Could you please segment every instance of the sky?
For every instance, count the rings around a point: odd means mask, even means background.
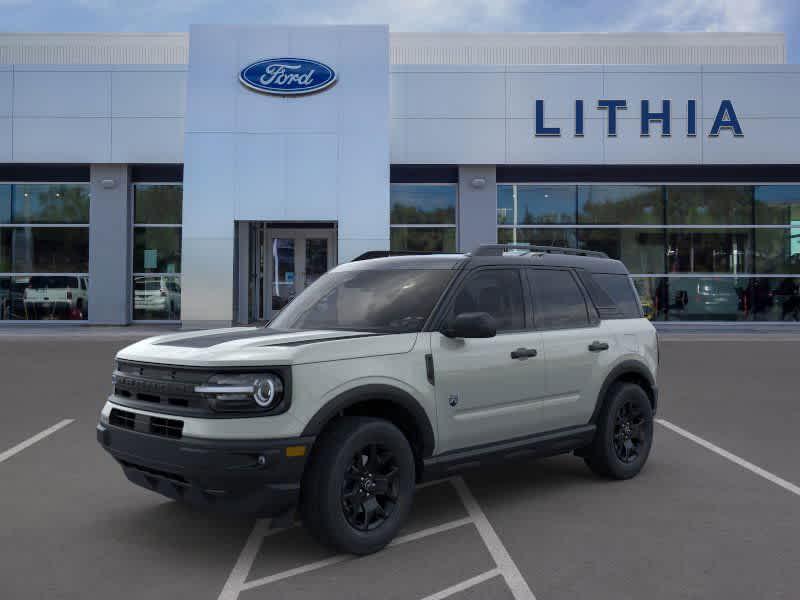
[[[610,31],[614,32],[671,31],[756,31],[785,32],[788,62],[800,63],[800,2],[796,0],[634,0],[612,3],[605,0],[395,0],[293,0],[276,1],[252,0],[0,0],[0,31],[34,32],[39,31],[186,31],[191,23],[357,24],[366,23],[389,23],[391,31],[529,31],[533,32]]]

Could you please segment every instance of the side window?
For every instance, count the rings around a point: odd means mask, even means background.
[[[621,318],[642,318],[642,313],[641,305],[630,279],[627,275],[621,274],[602,274],[598,273],[593,276],[601,288],[612,298],[618,309]]]
[[[584,297],[576,281],[571,273],[565,270],[533,269],[526,269],[533,293],[536,328],[543,329],[558,329],[587,327],[589,323],[587,308]]]
[[[582,270],[577,272],[580,279],[593,302],[600,309],[610,309],[616,312],[616,306],[614,301],[609,295],[595,280],[592,274]]]
[[[522,288],[519,272],[515,269],[499,269],[495,270],[482,270],[470,276],[455,298],[451,312],[451,318],[461,313],[474,312],[487,312],[496,320],[498,332],[520,330],[524,329],[524,305]]]

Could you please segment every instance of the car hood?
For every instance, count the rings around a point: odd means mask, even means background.
[[[117,355],[117,359],[148,363],[187,366],[212,366],[221,367],[305,364],[324,361],[353,359],[368,356],[398,354],[410,351],[416,338],[416,333],[387,334],[353,331],[323,330],[301,331],[281,330],[259,327],[238,327],[232,328],[180,333],[145,339],[121,350]]]

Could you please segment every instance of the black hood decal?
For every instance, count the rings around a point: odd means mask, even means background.
[[[371,337],[382,334],[366,333],[360,333],[356,334],[331,337],[327,337],[293,341],[279,342],[272,344],[264,344],[264,346],[285,347],[293,347],[313,344],[334,341],[367,337]]]
[[[263,327],[255,330],[248,329],[240,331],[229,332],[196,337],[179,340],[159,342],[155,345],[159,345],[194,348],[208,348],[222,343],[244,339],[266,337],[296,332],[299,330],[287,330],[264,328]]]

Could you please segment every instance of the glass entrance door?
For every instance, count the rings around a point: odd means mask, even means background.
[[[251,277],[255,285],[251,286],[251,297],[250,317],[252,321],[269,320],[298,294],[336,264],[336,236],[335,229],[294,229],[272,228],[265,225],[253,235],[251,231],[251,240],[256,240],[254,251],[250,261],[254,272]]]

